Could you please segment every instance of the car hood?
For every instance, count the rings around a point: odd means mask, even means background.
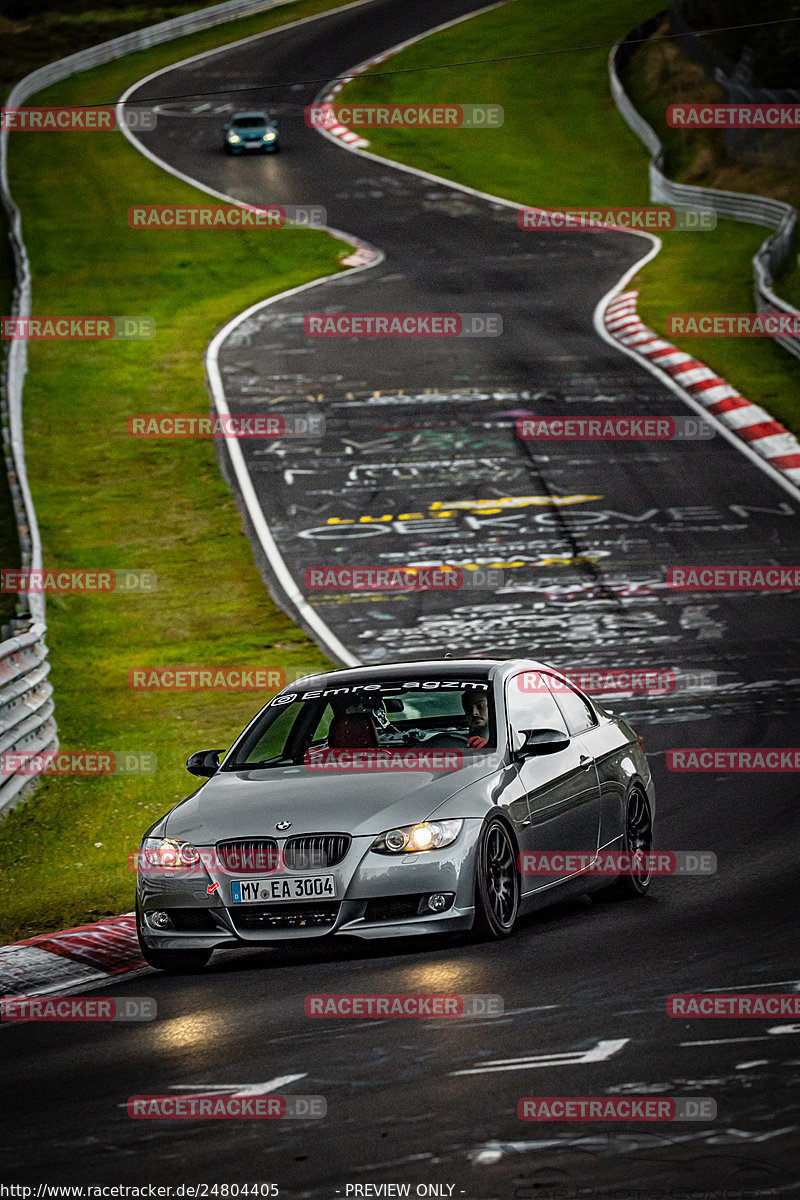
[[[277,836],[282,837],[321,832],[342,832],[357,836],[375,836],[393,827],[422,821],[457,792],[464,790],[462,816],[482,816],[486,809],[485,789],[469,787],[496,770],[499,764],[485,757],[479,764],[470,764],[449,772],[417,771],[387,772],[346,771],[326,772],[301,766],[220,773],[176,807],[152,830],[152,834],[190,841],[202,846],[237,837]],[[292,822],[289,830],[277,831],[276,824],[285,821]]]

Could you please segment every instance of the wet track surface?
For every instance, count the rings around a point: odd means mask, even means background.
[[[64,1182],[277,1182],[283,1195],[344,1196],[348,1184],[402,1182],[453,1185],[452,1196],[620,1195],[792,1195],[799,1185],[797,1119],[789,1097],[800,1073],[799,1026],[783,1020],[676,1020],[665,1016],[667,994],[698,991],[795,991],[797,786],[790,774],[672,774],[665,767],[669,747],[796,744],[799,677],[797,597],[671,592],[663,583],[668,566],[797,562],[797,502],[726,441],[532,445],[514,436],[518,415],[687,414],[677,397],[598,337],[591,322],[596,302],[647,249],[628,235],[521,233],[511,210],[347,153],[304,125],[299,109],[321,89],[291,85],[268,101],[280,114],[283,150],[275,159],[227,160],[218,145],[224,112],[263,105],[264,93],[222,95],[211,113],[164,116],[145,142],[152,152],[208,186],[251,203],[323,204],[330,224],[383,250],[383,262],[268,306],[235,330],[219,355],[227,402],[233,412],[271,411],[324,414],[328,431],[320,442],[240,443],[274,537],[296,581],[312,565],[445,563],[503,570],[503,586],[449,593],[311,595],[310,603],[338,639],[364,663],[454,653],[533,656],[567,669],[647,667],[715,677],[716,686],[606,702],[633,719],[651,756],[658,798],[658,846],[715,852],[720,870],[710,878],[659,880],[643,903],[572,902],[527,919],[511,941],[483,946],[361,945],[219,955],[205,975],[180,980],[150,973],[99,989],[103,994],[156,996],[160,1018],[142,1026],[34,1026],[0,1029],[1,1048],[14,1086],[15,1120],[0,1129],[4,1175]],[[136,101],[270,81],[331,78],[370,55],[477,4],[383,0],[233,49],[160,76],[136,93]],[[266,1084],[283,1092],[326,1096],[325,1121],[131,1121],[124,1108],[128,1096]],[[531,1125],[515,1116],[521,1095],[711,1095],[719,1107],[715,1122],[668,1125]],[[503,996],[505,1016],[472,1020],[312,1021],[303,1014],[304,995],[349,992],[471,992]],[[305,312],[324,311],[500,312],[503,337],[453,340],[311,339],[302,332]],[[609,1057],[590,1061],[600,1041]]]

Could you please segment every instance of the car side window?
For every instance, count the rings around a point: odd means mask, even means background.
[[[523,671],[509,679],[506,686],[506,700],[507,714],[511,732],[511,744],[514,749],[520,748],[524,739],[522,731],[533,730],[553,729],[566,733],[567,729],[564,719],[540,672],[536,671]]]
[[[554,694],[559,707],[564,715],[569,733],[574,736],[598,724],[590,703],[567,683],[547,674],[546,679]]]

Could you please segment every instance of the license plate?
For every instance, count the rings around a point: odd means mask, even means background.
[[[231,882],[231,899],[233,904],[312,900],[317,899],[336,899],[335,877],[331,875],[322,875],[299,878],[270,878]]]

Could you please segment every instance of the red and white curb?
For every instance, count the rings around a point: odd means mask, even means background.
[[[68,987],[80,987],[145,966],[139,946],[133,913],[50,934],[42,934],[0,948],[0,998],[37,996]]]
[[[363,73],[369,68],[382,62],[392,55],[398,53],[404,46],[396,46],[351,68],[348,75],[338,80],[315,104],[333,104],[339,92],[358,75]],[[324,129],[329,135],[357,148],[362,148],[370,145],[369,141],[343,124],[338,123],[334,125],[325,125]]]
[[[755,452],[794,484],[800,484],[800,444],[794,436],[764,410],[746,399],[733,387],[704,364],[662,338],[642,322],[636,311],[637,291],[628,291],[610,300],[603,314],[605,328],[613,339],[668,376],[708,412],[733,432]]]
[[[381,260],[382,256],[381,252],[366,244],[358,244],[354,253],[340,260],[342,265],[350,267],[357,267],[370,265]],[[348,235],[349,240],[353,241],[352,236]]]

